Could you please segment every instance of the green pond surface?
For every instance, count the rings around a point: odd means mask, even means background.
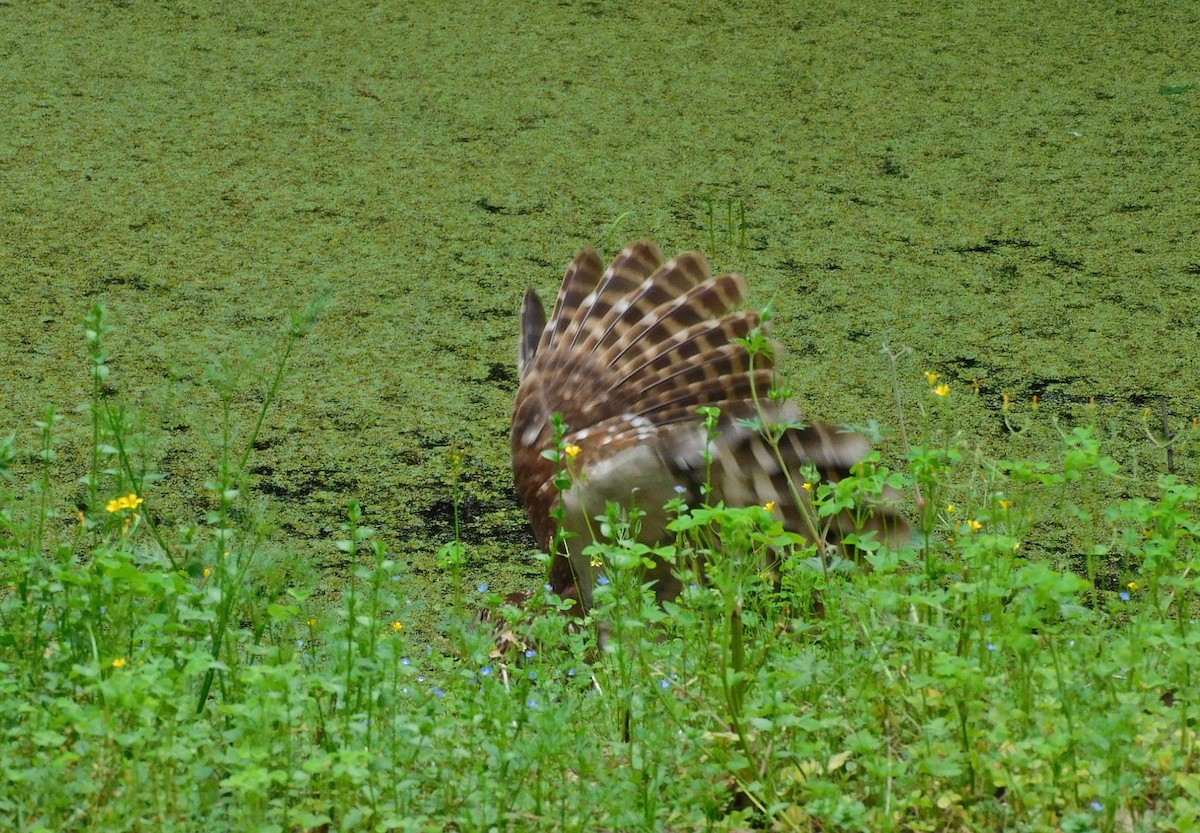
[[[219,403],[204,373],[212,358],[270,344],[290,312],[327,290],[331,305],[298,354],[253,460],[254,484],[277,506],[277,546],[311,562],[335,588],[347,571],[334,542],[352,497],[429,598],[445,597],[434,554],[452,535],[449,448],[462,448],[467,579],[507,591],[536,580],[532,538],[511,486],[508,446],[520,294],[530,285],[549,297],[576,250],[593,243],[610,256],[629,239],[655,238],[667,254],[700,247],[718,269],[746,274],[756,306],[772,302],[775,336],[789,348],[784,366],[805,410],[819,419],[898,426],[884,344],[912,351],[899,365],[907,402],[930,402],[923,371],[939,372],[953,390],[937,416],[914,424],[951,426],[992,454],[1036,453],[1037,443],[1007,435],[998,408],[1006,392],[1023,414],[1036,394],[1042,419],[1083,420],[1089,398],[1121,464],[1150,482],[1165,466],[1139,425],[1145,407],[1184,427],[1200,410],[1200,4],[1186,0],[1156,3],[565,2],[0,2],[0,344],[5,366],[0,434],[16,433],[31,460],[37,418],[49,403],[61,408],[61,498],[68,507],[86,466],[88,368],[81,324],[93,303],[106,303],[113,323],[111,385],[160,439],[155,464],[165,476],[146,500],[168,528],[202,519],[209,506]],[[246,427],[264,384],[250,379],[233,407]],[[1195,456],[1180,454],[1182,471],[1195,475]],[[903,453],[895,437],[883,445],[891,460]]]

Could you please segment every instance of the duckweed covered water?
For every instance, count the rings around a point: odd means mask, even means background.
[[[0,346],[8,366],[0,423],[32,448],[32,421],[50,403],[64,411],[63,460],[83,474],[88,417],[72,410],[90,389],[80,322],[99,300],[112,313],[113,390],[142,409],[165,479],[147,499],[168,524],[201,518],[216,453],[208,439],[219,409],[204,371],[211,358],[266,344],[291,309],[330,289],[333,306],[302,349],[254,460],[258,488],[278,502],[279,544],[336,576],[344,571],[334,540],[348,500],[358,497],[372,526],[440,594],[433,553],[452,534],[449,447],[464,450],[464,527],[473,581],[514,587],[533,580],[532,541],[510,485],[507,449],[519,297],[528,284],[549,294],[578,247],[651,236],[668,252],[703,247],[719,269],[745,272],[759,304],[771,303],[793,383],[810,413],[829,419],[897,425],[882,344],[913,351],[900,367],[906,397],[927,396],[922,370],[938,371],[953,390],[941,418],[997,454],[1036,453],[1036,439],[1008,435],[998,409],[1004,392],[1024,414],[1036,394],[1044,415],[1081,420],[1091,398],[1122,462],[1150,480],[1165,466],[1138,423],[1147,406],[1181,424],[1200,414],[1200,202],[1200,77],[1196,76],[1200,7],[1188,1],[1122,6],[984,2],[965,10],[939,4],[613,3],[139,2],[44,4],[0,1]],[[238,406],[248,419],[260,394],[249,378]]]

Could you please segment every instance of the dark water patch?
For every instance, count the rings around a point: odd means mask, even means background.
[[[401,465],[414,467],[422,465],[426,460],[426,455],[414,449],[401,449],[393,454],[395,462]]]
[[[775,269],[787,277],[780,283],[791,292],[802,293],[816,293],[821,291],[825,285],[826,278],[817,273],[822,272],[839,273],[844,271],[840,263],[834,260],[828,260],[817,262],[803,262],[790,255],[775,263]]]
[[[314,205],[306,208],[295,209],[293,213],[304,215],[319,217],[325,219],[341,218],[342,213],[330,207],[319,205]]]
[[[447,449],[450,445],[450,439],[446,434],[439,433],[416,432],[415,437],[415,442],[420,448],[428,450],[435,449]]]
[[[134,274],[106,274],[100,276],[94,281],[90,294],[98,294],[102,289],[117,288],[128,288],[140,291],[146,291],[152,286],[144,277]]]
[[[507,307],[494,306],[481,309],[463,309],[463,316],[466,320],[472,322],[490,320],[515,320],[515,314],[513,309]]]
[[[1083,260],[1065,254],[1052,247],[1047,254],[1041,259],[1059,267],[1079,271],[1083,269]]]
[[[1055,401],[1056,397],[1060,398],[1067,395],[1061,391],[1057,390],[1056,387],[1074,384],[1078,379],[1072,376],[1064,376],[1060,377],[1030,377],[1025,381],[1024,389],[1031,396],[1037,396],[1040,401],[1046,402]]]
[[[885,156],[881,161],[879,165],[880,172],[883,176],[897,178],[907,178],[908,174],[898,161],[890,156]]]
[[[1037,245],[1031,241],[1019,238],[1007,238],[987,237],[983,242],[959,247],[951,247],[951,251],[962,254],[978,253],[983,254],[991,254],[1002,248],[1009,248],[1022,249],[1031,248]]]
[[[476,200],[474,204],[488,213],[503,216],[528,216],[544,211],[546,206],[542,203],[536,203],[532,205],[515,207],[495,202],[486,195]]]
[[[465,544],[476,546],[500,543],[528,549],[536,546],[530,527],[514,490],[510,490],[500,497],[484,498],[468,492],[460,497],[457,507],[458,538]],[[450,495],[436,499],[415,511],[422,523],[421,538],[430,541],[454,541],[456,534],[456,506]],[[429,490],[442,487],[438,484],[429,484]]]
[[[321,494],[334,493],[352,493],[358,483],[344,471],[339,469],[315,467],[302,469],[288,473],[281,473],[269,464],[259,464],[249,470],[259,478],[254,485],[254,490],[282,501],[295,502],[307,500]]]
[[[489,366],[488,372],[483,381],[490,383],[496,384],[505,389],[515,389],[518,383],[517,375],[515,369],[510,365],[504,363],[496,362]]]
[[[996,268],[996,275],[1003,280],[1008,281],[1014,280],[1019,277],[1020,273],[1018,265],[1014,263],[1005,263]],[[985,285],[985,291],[991,291],[993,288],[989,285]]]
[[[552,118],[549,114],[542,112],[519,115],[516,120],[519,130],[529,130],[548,122]]]

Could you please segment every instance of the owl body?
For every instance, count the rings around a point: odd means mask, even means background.
[[[771,350],[750,352],[743,342],[761,323],[757,312],[740,310],[747,289],[742,277],[734,275],[711,277],[707,261],[697,253],[685,253],[665,263],[655,244],[641,241],[622,251],[606,269],[594,249],[584,249],[569,266],[549,320],[535,291],[527,290],[522,311],[520,378],[511,435],[515,482],[541,549],[551,552],[556,530],[552,512],[561,500],[567,537],[566,552],[551,553],[550,589],[586,609],[591,605],[594,569],[581,550],[592,541],[595,516],[604,514],[608,501],[642,510],[639,539],[652,545],[669,537],[664,504],[680,496],[693,506],[703,501],[738,506],[771,504],[788,529],[835,545],[847,528],[848,519],[836,519],[818,532],[808,493],[797,489],[803,466],[814,465],[823,479],[837,481],[870,450],[865,438],[819,424],[799,425],[799,411],[768,399],[773,373]],[[559,413],[568,429],[563,444],[575,454],[567,460],[573,483],[561,496],[555,485],[558,464],[542,454],[555,446],[554,415]],[[678,595],[679,583],[663,563],[648,572],[660,600]],[[905,525],[891,506],[877,506],[875,526],[894,539]],[[774,446],[746,422],[794,424]],[[721,413],[713,440],[696,409],[715,405]],[[701,494],[707,481],[712,494]]]

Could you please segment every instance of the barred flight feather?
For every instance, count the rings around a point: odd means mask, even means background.
[[[562,499],[567,530],[578,534],[551,563],[551,590],[590,606],[593,570],[581,553],[590,517],[603,512],[607,500],[636,505],[645,512],[640,536],[651,544],[663,538],[668,520],[660,507],[682,492],[689,502],[697,504],[706,472],[705,435],[696,408],[713,404],[721,409],[720,436],[711,446],[711,499],[731,506],[774,503],[787,529],[810,536],[812,509],[790,483],[802,482],[801,469],[814,465],[823,480],[837,482],[870,450],[866,438],[817,423],[787,429],[776,448],[745,422],[761,417],[776,423],[800,424],[797,409],[765,400],[773,379],[772,356],[765,352],[752,356],[740,341],[761,324],[754,311],[738,311],[746,296],[746,282],[738,275],[711,276],[707,261],[698,253],[685,253],[665,263],[656,244],[643,240],[622,251],[606,269],[594,249],[584,249],[568,267],[549,320],[535,291],[528,289],[523,302],[519,365],[521,375],[511,434],[515,481],[540,546],[549,552],[556,531],[551,512]],[[572,465],[577,479],[563,497],[554,488],[556,465],[541,454],[554,443],[553,415],[559,413],[568,427],[566,443],[581,448]],[[894,543],[907,530],[889,495],[873,511],[869,526]],[[822,530],[820,544],[835,546],[854,528],[851,517],[837,516]],[[661,600],[679,592],[678,583],[662,565],[651,572]]]

